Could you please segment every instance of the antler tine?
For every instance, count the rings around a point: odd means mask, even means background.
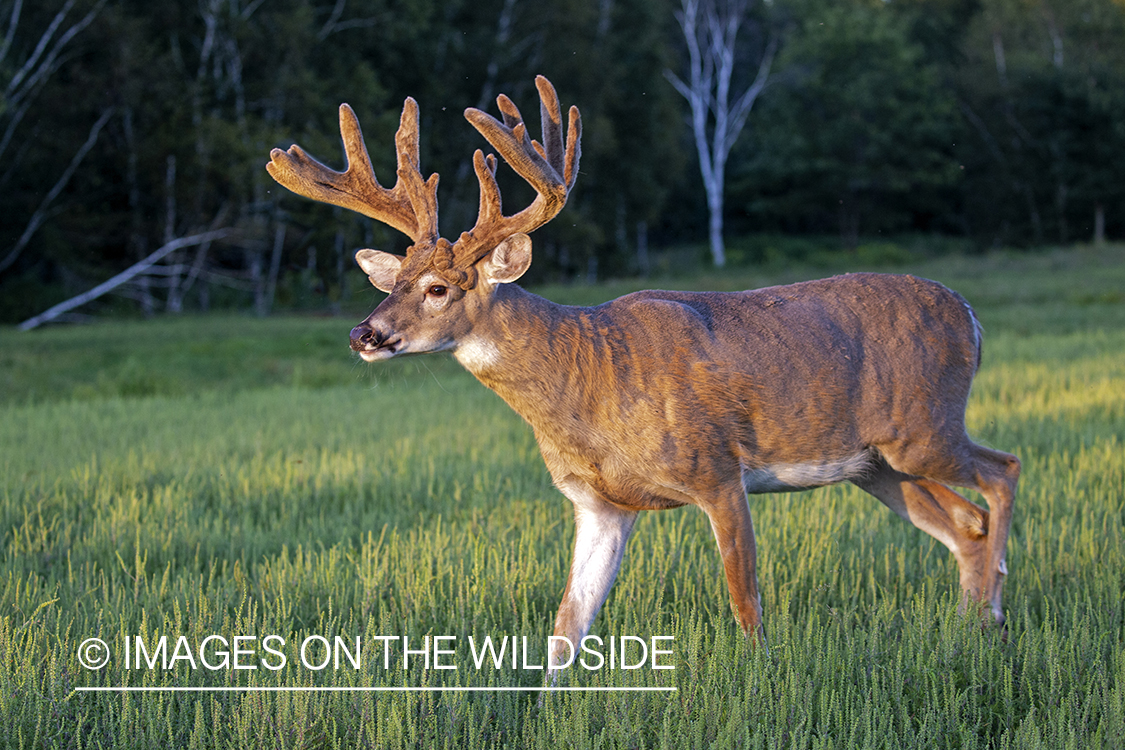
[[[474,165],[481,188],[480,214],[474,229],[461,235],[454,247],[458,265],[465,268],[492,250],[497,244],[513,234],[530,232],[549,221],[562,210],[576,178],[580,153],[581,120],[577,107],[571,107],[565,151],[563,145],[560,107],[555,89],[545,77],[539,75],[535,80],[539,91],[543,133],[543,144],[530,140],[520,112],[507,96],[499,95],[497,101],[504,123],[473,107],[465,110],[465,116],[517,173],[536,189],[537,195],[530,205],[512,216],[504,216],[501,209],[499,190],[495,178],[495,160],[486,163],[479,151],[474,157]]]
[[[506,127],[513,129],[519,124],[523,122],[523,118],[518,108],[504,93],[497,96],[497,103],[504,121]]]
[[[438,223],[437,190],[439,175],[435,172],[424,182],[420,170],[420,138],[418,120],[418,105],[412,97],[408,97],[404,104],[399,127],[395,137],[397,160],[397,182],[392,192],[398,191],[400,186],[404,188],[416,220],[416,232],[411,236],[415,243],[432,243],[438,239]]]
[[[573,187],[577,174],[577,165],[580,154],[581,120],[577,106],[571,106],[568,113],[568,129],[565,150],[563,144],[560,107],[555,89],[545,77],[540,75],[535,80],[541,99],[540,108],[543,133],[543,148],[539,149],[537,144],[532,141],[545,159],[564,180],[568,192]]]
[[[561,176],[564,170],[564,156],[560,108],[556,92],[553,87],[545,77],[539,75],[536,79],[536,83],[540,96],[540,113],[542,126],[543,150],[542,154],[555,171]]]
[[[479,149],[474,152],[474,169],[481,187],[478,217],[478,224],[482,222],[489,223],[502,218],[502,203],[496,178],[497,161],[495,155],[489,153],[486,158]]]
[[[577,179],[580,157],[580,141],[582,130],[580,113],[577,107],[572,105],[569,110],[569,120],[563,177],[566,182],[568,192],[572,188]]]
[[[410,237],[415,242],[437,238],[437,174],[424,181],[419,170],[418,108],[414,99],[408,98],[404,104],[396,139],[396,148],[398,165],[396,185],[389,190],[381,186],[375,175],[357,118],[349,105],[341,104],[339,109],[340,127],[347,165],[343,173],[326,167],[295,144],[286,151],[273,148],[267,170],[278,183],[302,196],[352,210],[393,227]]]

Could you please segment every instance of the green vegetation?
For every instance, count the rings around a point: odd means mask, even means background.
[[[851,486],[752,498],[770,650],[750,648],[729,610],[722,568],[705,516],[692,508],[643,515],[594,632],[602,637],[674,635],[674,671],[569,670],[563,685],[677,687],[674,693],[77,693],[78,686],[537,686],[543,678],[536,670],[474,668],[467,638],[528,636],[530,664],[539,664],[565,578],[573,539],[570,504],[551,486],[530,431],[501,401],[443,356],[370,366],[355,364],[345,348],[347,330],[360,319],[204,317],[0,333],[0,745],[7,747],[287,747],[897,747],[994,748],[1121,747],[1125,737],[1125,254],[1112,247],[928,261],[893,267],[948,282],[973,302],[986,328],[984,363],[969,408],[970,431],[981,441],[1019,454],[1024,468],[1009,554],[1007,639],[956,614],[956,567],[944,549]],[[284,669],[125,669],[119,650],[126,635],[200,642],[210,634],[285,637]],[[378,636],[456,636],[456,670],[423,670],[420,657],[384,670]],[[364,639],[363,666],[315,671],[301,667],[294,648],[308,635]],[[658,286],[734,288],[788,281],[823,271],[807,268],[660,280]],[[89,672],[78,664],[79,643],[98,636],[115,648],[109,667]],[[588,303],[631,290],[625,285],[542,290],[554,299]],[[242,663],[261,664],[262,646]]]
[[[650,249],[706,239],[708,209],[686,102],[665,75],[688,76],[687,44],[679,21],[683,0],[554,0],[537,4],[500,0],[270,0],[36,0],[0,0],[0,323],[18,323],[107,280],[168,243],[213,228],[233,230],[224,239],[167,255],[152,280],[85,306],[80,312],[232,309],[335,310],[350,303],[346,272],[358,247],[402,251],[405,237],[357,214],[299,198],[276,185],[263,168],[272,148],[298,144],[329,166],[342,167],[337,106],[348,101],[360,118],[376,175],[389,184],[395,173],[394,135],[405,97],[415,97],[421,110],[421,169],[440,174],[441,229],[451,239],[473,226],[479,203],[471,153],[488,145],[461,115],[468,106],[496,111],[496,94],[509,94],[539,133],[534,75],[552,80],[564,106],[578,105],[584,121],[580,178],[563,215],[537,232],[536,283],[619,276],[646,270]],[[976,248],[1125,239],[1125,4],[1122,0],[723,0],[748,9],[737,36],[731,98],[748,89],[771,39],[778,44],[769,79],[726,163],[725,218],[728,238],[752,231],[783,232],[798,242],[771,246],[788,261],[804,260],[799,242],[829,236],[837,255],[897,232],[939,235]],[[499,176],[508,210],[528,204],[529,188],[505,166]]]

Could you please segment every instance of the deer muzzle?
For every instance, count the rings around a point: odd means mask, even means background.
[[[372,328],[368,323],[362,323],[351,330],[350,337],[350,349],[361,354],[379,352],[385,354],[394,354],[397,346],[402,340],[398,338],[390,338],[389,334]]]

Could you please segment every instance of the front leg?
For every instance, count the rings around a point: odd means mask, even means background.
[[[757,637],[764,646],[766,642],[756,571],[756,539],[744,485],[740,483],[733,483],[707,502],[699,504],[707,514],[722,558],[732,604],[736,608],[741,627],[748,636]]]
[[[572,475],[555,482],[559,488],[574,504],[576,527],[574,553],[564,595],[557,614],[554,635],[567,638],[576,652],[605,600],[618,572],[626,544],[638,514],[613,505],[586,483]],[[555,641],[549,659],[548,679],[553,682],[558,666],[567,662],[572,655],[564,642]]]

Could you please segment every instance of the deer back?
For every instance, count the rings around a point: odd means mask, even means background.
[[[638,292],[594,308],[557,306],[514,287],[498,290],[493,305],[473,326],[471,354],[457,356],[483,383],[497,392],[533,426],[552,471],[575,473],[598,486],[604,475],[619,476],[621,484],[644,483],[639,475],[647,473],[688,498],[694,485],[708,485],[733,465],[757,467],[840,464],[843,475],[855,467],[847,464],[872,447],[942,434],[963,434],[963,409],[980,354],[976,319],[962,297],[937,283],[909,276],[851,274],[839,277],[738,293]]]

